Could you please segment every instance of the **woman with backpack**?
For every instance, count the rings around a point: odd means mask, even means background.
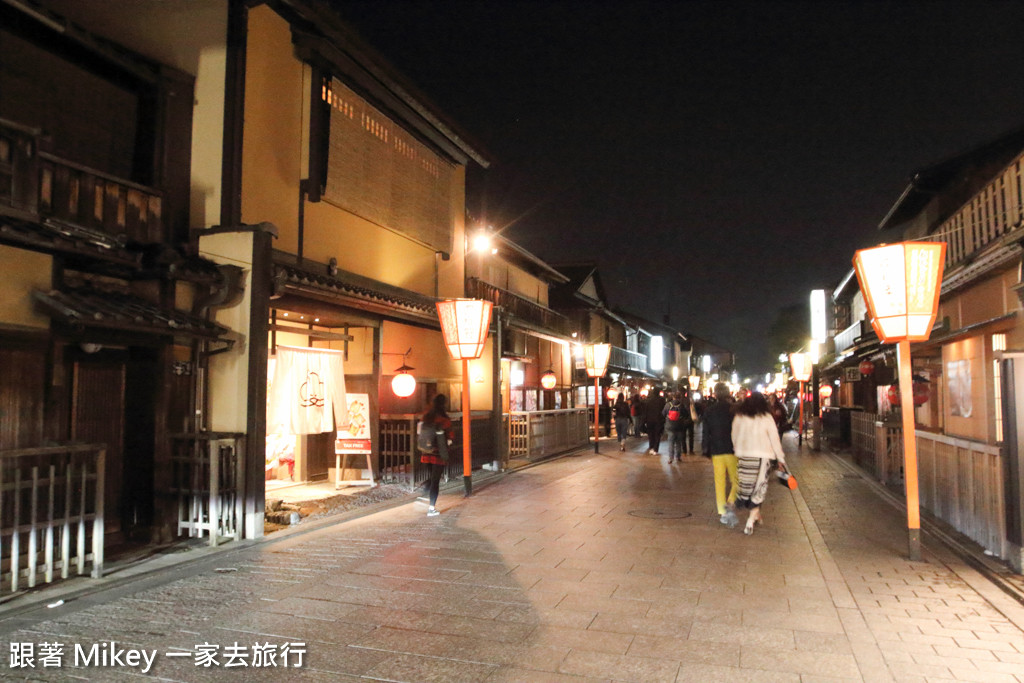
[[[447,400],[445,395],[439,394],[434,396],[431,407],[423,416],[418,428],[417,445],[421,455],[421,462],[428,468],[429,478],[426,484],[429,501],[427,516],[433,517],[440,514],[435,507],[439,492],[440,481],[448,461],[448,450],[453,438],[452,423],[446,412]]]
[[[680,461],[685,448],[684,444],[687,425],[688,423],[692,439],[692,420],[689,410],[689,406],[685,404],[681,394],[677,392],[672,394],[669,402],[665,405],[663,412],[669,447],[669,463]]]
[[[620,452],[625,450],[625,441],[631,420],[631,414],[630,407],[624,397],[624,394],[620,392],[617,396],[613,409],[615,426]]]

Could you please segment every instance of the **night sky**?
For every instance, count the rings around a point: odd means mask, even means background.
[[[565,2],[338,0],[340,15],[488,152],[495,162],[489,170],[470,169],[468,206],[473,215],[552,264],[596,260],[611,304],[660,323],[668,313],[672,326],[735,350],[741,373],[764,373],[775,360],[763,340],[782,306],[807,303],[810,289],[835,286],[850,269],[854,249],[900,238],[876,228],[916,170],[968,150],[1024,124],[1024,2],[728,2]]]

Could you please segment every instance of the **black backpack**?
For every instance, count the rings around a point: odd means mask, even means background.
[[[423,452],[439,455],[442,459],[447,460],[448,453],[447,444],[447,439],[444,430],[435,422],[419,421],[417,429],[417,449]]]

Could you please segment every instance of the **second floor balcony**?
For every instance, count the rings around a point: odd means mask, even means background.
[[[108,248],[121,247],[128,243],[148,244],[165,242],[167,238],[166,224],[163,217],[163,196],[159,191],[50,154],[40,149],[44,138],[41,131],[0,119],[0,214],[52,236]]]
[[[518,320],[558,336],[569,338],[573,332],[571,321],[565,316],[545,306],[471,276],[467,281],[467,296],[490,301],[496,306],[500,306],[506,313]]]

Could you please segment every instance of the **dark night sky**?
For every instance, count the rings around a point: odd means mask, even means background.
[[[1024,2],[911,2],[656,2],[635,0],[574,2],[338,0],[339,13],[374,47],[493,155],[490,170],[470,170],[469,210],[550,263],[597,260],[611,304],[658,322],[670,311],[672,325],[736,351],[742,373],[764,373],[774,360],[763,341],[781,306],[806,303],[811,288],[833,286],[849,271],[854,249],[899,238],[876,228],[915,170],[967,150],[1024,124]]]

